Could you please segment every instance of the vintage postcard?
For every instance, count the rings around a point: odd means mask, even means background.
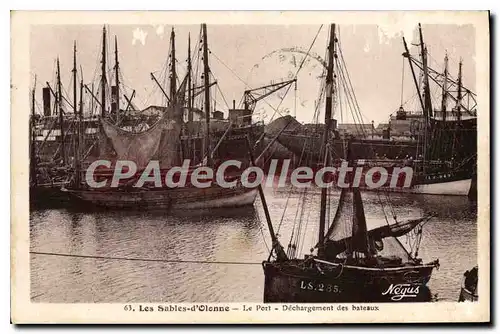
[[[12,178],[11,258],[12,303],[11,318],[14,323],[310,323],[490,322],[490,169],[489,136],[490,53],[489,12],[111,12],[15,12],[11,14]]]

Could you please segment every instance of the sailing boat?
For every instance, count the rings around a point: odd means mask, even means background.
[[[419,33],[420,61],[411,55],[404,37],[403,42],[405,50],[403,56],[408,59],[415,87],[418,93],[419,101],[423,114],[423,136],[422,141],[423,147],[422,158],[419,164],[415,165],[416,174],[414,190],[418,193],[456,195],[471,196],[472,180],[477,158],[477,106],[475,94],[462,85],[462,61],[460,61],[457,80],[452,79],[448,72],[448,56],[446,55],[444,61],[444,74],[439,73],[428,66],[428,49],[423,37],[422,28],[419,23],[418,28]],[[441,88],[441,109],[435,110],[432,104],[430,84],[431,80]],[[414,66],[422,70],[424,84],[419,86],[415,73]],[[448,100],[452,99],[455,104],[450,110]],[[451,93],[456,90],[458,92],[456,97]],[[419,90],[423,86],[423,95]]]
[[[384,139],[373,139],[375,128],[367,124],[354,124],[358,138],[352,138],[352,159],[368,159],[363,167],[365,171],[371,168],[371,164],[384,164],[389,174],[383,188],[388,191],[408,193],[446,195],[454,195],[474,197],[475,187],[474,173],[477,153],[477,138],[476,95],[462,84],[462,63],[459,64],[458,78],[454,80],[448,72],[448,56],[445,57],[443,74],[428,66],[428,50],[424,41],[422,27],[418,25],[420,58],[411,54],[406,41],[403,36],[404,59],[408,61],[422,113],[411,114],[404,109],[402,100],[399,109],[386,130],[388,134]],[[304,156],[304,160],[315,160],[322,155],[321,131],[310,134],[302,134],[308,128],[300,125],[292,131],[284,132],[277,141],[298,156]],[[411,165],[415,173],[409,188],[402,182],[395,187],[390,186],[393,167],[400,168]],[[410,126],[413,138],[404,141],[390,140],[391,127],[395,129]],[[432,82],[441,89],[441,107],[437,110],[433,110],[430,85]],[[343,141],[337,141],[331,144],[334,152],[343,151]],[[422,70],[423,86],[418,83],[416,69]],[[345,97],[353,106],[357,106],[357,100]],[[337,137],[340,137],[340,130],[331,129]],[[348,81],[342,85],[351,86]],[[362,188],[370,191],[370,186]],[[455,105],[449,108],[452,101]],[[341,53],[339,59],[344,60]],[[457,92],[456,96],[452,93]]]
[[[55,98],[55,102],[54,109],[57,110],[57,117],[53,118],[49,117],[52,124],[50,129],[44,137],[42,141],[37,140],[38,128],[38,122],[42,127],[42,135],[44,119],[40,120],[35,114],[35,97],[36,77],[31,96],[30,137],[30,205],[48,205],[59,204],[67,200],[67,195],[61,192],[61,187],[67,184],[67,176],[71,169],[70,158],[72,151],[68,145],[68,129],[71,125],[72,117],[71,115],[65,117],[65,112],[63,106],[63,100],[68,101],[64,98],[62,89],[59,56],[58,56],[56,78],[57,78],[56,91],[55,93],[47,82],[47,87],[43,88],[44,98],[44,114],[49,116],[51,112],[50,97],[52,94]],[[51,153],[51,159],[43,161],[43,156],[44,146],[47,142],[49,136],[56,124],[59,132],[57,149]]]
[[[184,98],[189,74],[182,81],[179,89],[175,89],[175,84],[171,84],[171,102],[158,121],[148,129],[141,132],[129,132],[112,123],[105,117],[105,94],[103,93],[101,102],[102,112],[100,119],[100,141],[101,159],[133,161],[138,167],[137,173],[115,188],[92,188],[83,182],[76,183],[64,190],[83,202],[107,208],[128,209],[157,209],[168,210],[207,209],[229,207],[239,207],[252,205],[257,194],[257,189],[243,186],[237,175],[232,178],[237,180],[236,186],[229,188],[225,188],[215,184],[205,188],[197,188],[193,186],[177,187],[152,187],[148,186],[134,187],[129,185],[136,182],[150,161],[156,158],[162,171],[178,166],[180,138],[182,123],[182,114],[185,103]],[[206,118],[205,141],[206,154],[205,166],[212,167],[209,135],[210,131],[210,102],[208,52],[206,25],[202,24],[203,38],[205,97],[205,112]],[[104,168],[93,175],[98,178],[108,179],[113,173],[114,168]],[[102,93],[105,92],[105,68],[103,65],[102,82]],[[105,43],[103,43],[103,59],[105,59]],[[175,82],[176,78],[174,74],[171,81]],[[191,174],[191,167],[187,174]],[[82,176],[78,180],[85,180]]]
[[[426,286],[431,277],[433,269],[439,266],[438,260],[423,265],[422,260],[407,251],[397,237],[405,234],[419,226],[419,230],[428,219],[424,218],[392,224],[378,229],[368,231],[362,198],[358,187],[342,188],[337,209],[331,225],[325,233],[327,212],[327,189],[322,187],[318,241],[316,245],[317,254],[306,255],[302,258],[296,258],[296,246],[290,244],[286,253],[274,231],[267,208],[262,188],[259,189],[272,241],[272,249],[268,259],[262,262],[265,277],[264,302],[336,302],[429,301],[430,293]],[[326,78],[325,126],[323,136],[323,157],[324,166],[330,166],[329,131],[332,116],[333,78],[333,64],[335,52],[335,23],[330,28],[330,36],[328,50],[328,66]],[[352,167],[354,162],[351,156],[351,145],[347,145],[347,160]]]

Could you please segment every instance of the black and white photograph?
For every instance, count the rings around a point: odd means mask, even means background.
[[[249,15],[225,21],[223,14],[204,17],[178,13],[170,21],[167,13],[152,14],[150,22],[125,12],[109,18],[89,12],[73,13],[75,20],[52,20],[58,13],[17,12],[11,18],[23,30],[22,63],[13,52],[13,87],[22,84],[13,94],[13,184],[24,196],[13,195],[13,216],[22,211],[13,222],[12,248],[23,267],[18,302],[44,308],[44,321],[73,318],[48,313],[51,307],[115,304],[114,310],[124,319],[157,316],[165,323],[206,321],[233,318],[232,322],[273,322],[281,317],[290,323],[322,313],[324,323],[331,313],[339,322],[363,322],[364,316],[380,320],[392,313],[410,311],[397,303],[428,310],[429,315],[407,315],[435,321],[489,320],[489,12],[395,13],[388,15],[345,13],[300,17],[300,11],[285,19],[278,14],[253,21]],[[18,307],[18,318],[30,323],[30,316]],[[456,319],[449,318],[456,307]]]

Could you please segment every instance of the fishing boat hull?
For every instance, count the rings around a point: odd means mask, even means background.
[[[388,268],[361,267],[338,264],[304,267],[299,263],[289,263],[263,262],[265,276],[264,303],[316,303],[351,302],[426,302],[431,300],[431,294],[426,285],[430,279],[435,264],[421,265],[413,265]]]
[[[109,191],[83,190],[66,190],[73,198],[95,206],[113,209],[156,210],[174,210],[197,209],[206,209],[249,206],[253,204],[257,193],[256,189],[241,187],[231,188],[211,187],[202,189],[196,188],[176,188],[161,190],[151,190],[119,191],[115,190]]]

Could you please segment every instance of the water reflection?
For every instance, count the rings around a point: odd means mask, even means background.
[[[30,215],[31,249],[35,251],[147,259],[250,262],[255,265],[241,265],[153,262],[61,257],[32,254],[31,259],[31,295],[34,301],[51,302],[262,302],[264,278],[260,262],[268,257],[269,235],[261,206],[258,199],[253,207],[230,210],[212,210],[204,213],[189,211],[166,214],[161,212],[127,211],[107,211],[91,212],[75,208],[32,211]],[[457,300],[463,272],[474,265],[477,260],[476,214],[465,197],[450,197],[392,194],[388,198],[373,192],[363,193],[366,216],[377,224],[384,223],[384,213],[391,217],[394,212],[401,219],[433,212],[436,216],[425,227],[419,255],[426,261],[440,258],[441,268],[435,271],[429,285],[434,300]],[[317,240],[319,205],[319,191],[308,190],[306,204],[299,201],[302,191],[288,192],[266,189],[266,195],[273,224],[285,247],[292,236],[293,228],[302,216],[302,234],[299,239],[301,254],[307,253]],[[329,212],[332,218],[339,193],[333,191],[330,195],[333,202]]]

